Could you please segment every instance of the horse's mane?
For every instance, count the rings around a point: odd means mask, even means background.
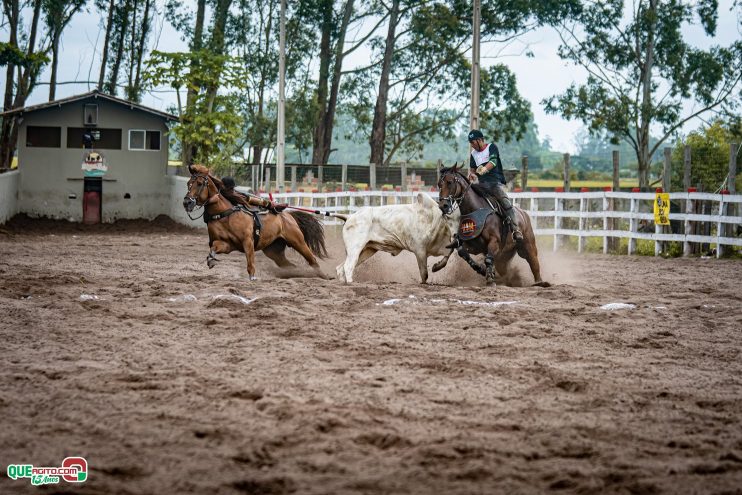
[[[470,184],[471,189],[475,191],[478,195],[487,198],[490,194],[488,190],[478,183],[471,183],[470,182],[467,176],[462,173],[455,165],[454,167],[445,167],[440,170],[440,175],[442,176],[447,173],[455,173],[465,180],[467,184]]]

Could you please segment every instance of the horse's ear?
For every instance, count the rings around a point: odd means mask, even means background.
[[[195,175],[195,171],[193,167],[193,164],[189,164],[188,167],[189,172],[193,175],[194,173]]]
[[[458,170],[458,163],[457,160],[451,170],[454,172],[457,172]]]

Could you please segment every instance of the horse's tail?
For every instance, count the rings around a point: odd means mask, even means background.
[[[308,246],[315,255],[320,258],[328,258],[325,242],[325,237],[323,225],[319,220],[312,215],[301,211],[291,211],[290,214],[296,221],[301,231]]]

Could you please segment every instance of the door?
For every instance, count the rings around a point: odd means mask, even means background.
[[[102,200],[102,178],[85,178],[84,181],[83,206],[83,224],[96,224],[101,222]]]

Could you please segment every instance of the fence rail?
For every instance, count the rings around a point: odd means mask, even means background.
[[[654,241],[655,256],[664,251],[666,242],[683,242],[683,255],[699,252],[702,244],[717,244],[716,255],[722,257],[726,246],[742,246],[742,239],[736,231],[742,228],[742,218],[739,214],[742,195],[683,192],[669,193],[672,207],[669,217],[672,226],[654,225],[653,205],[655,193],[631,193],[606,191],[573,193],[555,192],[512,192],[509,196],[530,215],[536,235],[554,236],[553,248],[556,252],[568,238],[577,238],[577,252],[583,252],[587,238],[595,237],[603,239],[603,253],[615,248],[617,240],[623,238],[628,239],[628,254],[636,254],[638,240]],[[316,193],[297,192],[274,194],[272,199],[291,205],[338,213],[352,213],[363,207],[411,203],[418,192],[408,191],[344,191],[340,192]],[[437,199],[437,192],[421,192]],[[325,219],[328,224],[340,223],[335,219]]]

